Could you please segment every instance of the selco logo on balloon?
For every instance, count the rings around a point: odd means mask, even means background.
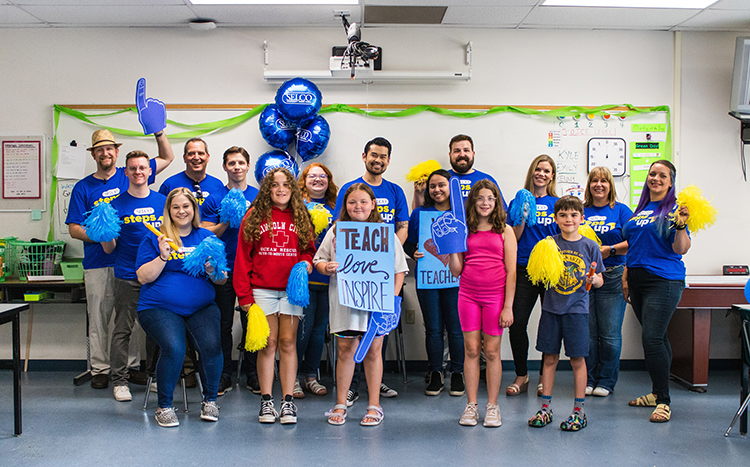
[[[303,91],[289,91],[282,96],[283,103],[288,104],[310,104],[315,102],[316,98],[315,94],[311,92]]]

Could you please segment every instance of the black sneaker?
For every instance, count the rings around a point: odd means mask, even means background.
[[[104,389],[108,387],[109,378],[109,374],[97,374],[92,376],[91,383],[91,387],[94,389]]]
[[[297,410],[296,406],[293,401],[293,397],[291,395],[287,395],[282,403],[280,408],[279,419],[281,424],[297,424]]]
[[[274,423],[278,417],[278,413],[275,411],[273,400],[270,395],[266,394],[267,395],[262,395],[261,408],[259,414],[259,423]]]
[[[463,376],[463,374],[454,372],[451,375],[450,396],[463,396],[465,393],[465,386]]]
[[[227,391],[231,391],[232,389],[232,384],[231,377],[224,375],[222,375],[220,379],[217,396],[223,396]]]
[[[430,374],[430,380],[425,390],[425,394],[429,396],[437,396],[443,390],[444,382],[442,372],[432,371]]]
[[[128,382],[138,385],[146,385],[148,378],[148,374],[143,371],[132,369],[128,369]]]
[[[256,373],[251,373],[247,378],[246,389],[250,390],[255,394],[260,394],[261,392],[258,377]]]
[[[347,407],[351,407],[359,398],[359,395],[357,391],[348,390],[346,403]]]

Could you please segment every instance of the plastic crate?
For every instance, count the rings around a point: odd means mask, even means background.
[[[17,237],[8,237],[4,238],[0,238],[0,259],[3,261],[0,261],[0,281],[4,281],[5,276],[10,276],[10,270],[13,263],[11,250],[9,245],[11,241],[17,240]]]
[[[60,264],[62,260],[65,247],[65,241],[41,242],[21,242],[16,240],[12,240],[6,244],[6,260],[9,251],[11,255],[9,266],[9,272],[11,276],[16,276],[20,279],[25,279],[30,275],[34,276],[47,275],[57,275],[61,274]]]

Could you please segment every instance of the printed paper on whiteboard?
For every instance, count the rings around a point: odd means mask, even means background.
[[[57,177],[60,179],[68,179],[79,180],[85,177],[85,167],[87,151],[82,147],[64,146],[60,145],[59,150],[57,168]]]

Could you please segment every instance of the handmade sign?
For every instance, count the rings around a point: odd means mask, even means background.
[[[433,223],[442,213],[439,211],[420,211],[418,250],[424,253],[423,257],[418,259],[417,284],[417,289],[438,289],[454,287],[458,287],[459,283],[459,279],[453,276],[448,268],[449,254],[439,254],[436,246],[432,238],[432,227]]]
[[[157,133],[166,127],[166,112],[164,103],[159,100],[145,97],[146,82],[145,78],[140,78],[137,83],[135,102],[140,122],[143,127],[144,135]]]
[[[459,179],[453,176],[450,181],[450,189],[451,211],[446,212],[436,219],[431,228],[433,241],[438,253],[442,255],[446,254],[464,252],[468,250],[466,245],[468,230],[466,224],[466,219],[464,201],[461,192]]]
[[[394,282],[395,260],[394,241],[395,233],[393,224],[361,222],[338,222],[336,234],[336,260],[339,264],[337,275],[339,302],[343,306],[371,312],[394,313]]]
[[[394,313],[387,313],[375,312],[371,313],[370,319],[367,330],[360,342],[355,352],[354,361],[360,364],[364,359],[375,337],[387,334],[398,326],[400,319],[402,298],[396,295],[394,303]]]

